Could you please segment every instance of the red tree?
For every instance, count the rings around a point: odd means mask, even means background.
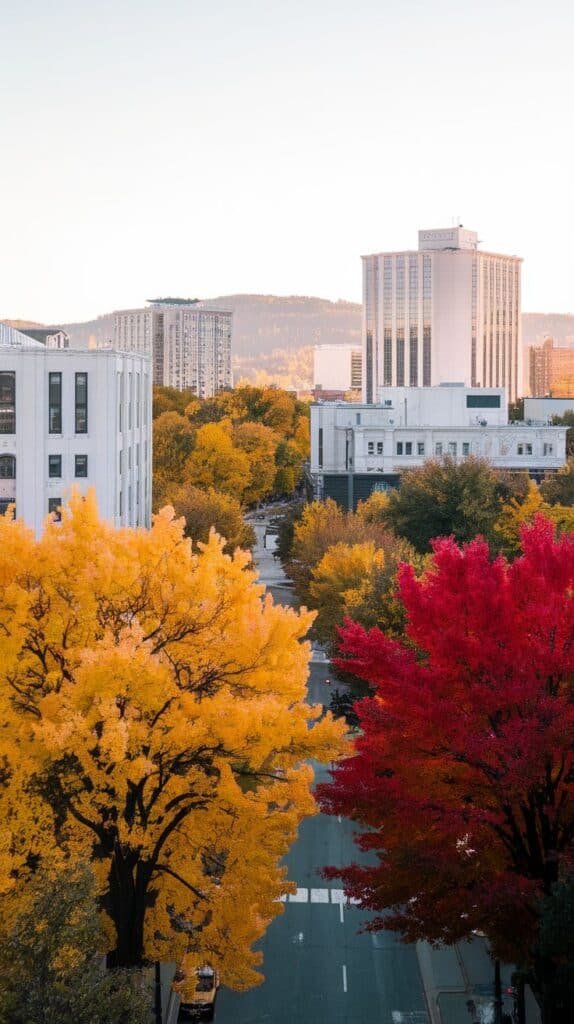
[[[539,906],[561,875],[574,869],[574,536],[554,537],[552,525],[541,518],[523,532],[523,555],[510,564],[501,558],[491,562],[487,545],[479,538],[461,550],[452,540],[436,541],[431,568],[418,580],[411,566],[401,567],[398,588],[409,619],[404,642],[389,639],[376,629],[367,632],[349,621],[342,631],[341,665],[372,683],[376,695],[357,704],[362,730],[354,755],[335,768],[333,783],[319,788],[324,811],[348,816],[368,828],[357,837],[359,847],[370,854],[365,863],[328,869],[327,875],[342,879],[348,892],[377,914],[369,927],[400,930],[409,942],[420,938],[451,943],[481,928],[499,955],[530,967],[539,990],[548,989],[550,965],[535,953]],[[572,1006],[565,1013],[547,1006],[546,1021],[572,1021]]]

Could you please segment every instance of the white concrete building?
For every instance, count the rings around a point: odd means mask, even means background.
[[[313,386],[315,390],[344,392],[354,389],[360,390],[362,385],[362,377],[361,372],[362,356],[361,350],[358,346],[348,345],[323,344],[313,347]]]
[[[487,459],[495,468],[525,471],[538,478],[561,467],[566,461],[566,428],[530,425],[508,421],[505,389],[472,389],[461,386],[432,388],[390,388],[382,390],[380,403],[319,402],[311,405],[311,471],[316,498],[332,497],[346,507],[353,507],[374,490],[384,490],[399,484],[401,471],[421,465],[428,459],[448,456],[460,460],[473,456]]]
[[[445,383],[461,383],[471,387],[505,387],[509,400],[514,401],[522,391],[522,356],[520,314],[520,258],[479,251],[477,234],[460,226],[454,228],[419,231],[419,249],[363,256],[363,400],[370,403],[378,402],[381,388],[392,386],[435,386]]]
[[[114,313],[114,338],[113,347],[119,350],[145,353],[152,357],[154,383],[192,392],[199,397],[210,397],[233,384],[231,364],[232,313],[228,311],[205,309],[195,302],[156,300],[144,309],[122,310]]]
[[[21,518],[39,534],[49,512],[56,512],[75,485],[82,493],[94,486],[101,516],[117,526],[149,526],[151,517],[151,457],[152,453],[151,370],[149,357],[135,353],[50,348],[0,324],[0,513],[15,502],[17,518]]]

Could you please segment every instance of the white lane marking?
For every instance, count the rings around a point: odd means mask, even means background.
[[[342,822],[341,816],[339,814],[338,819],[339,824],[343,823]]]
[[[329,903],[329,890],[325,888],[311,888],[310,893],[311,903]]]
[[[340,889],[330,889],[331,897],[331,902],[335,904],[337,903],[342,904],[345,900],[345,895],[344,890]]]
[[[346,965],[342,965],[343,983],[343,990],[346,994],[347,990],[347,972]]]
[[[344,913],[343,904],[342,901],[339,905],[340,923],[343,924],[344,922]]]
[[[296,893],[289,895],[289,902],[302,903],[308,903],[308,888],[297,888]]]

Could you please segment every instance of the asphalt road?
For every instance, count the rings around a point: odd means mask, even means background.
[[[347,863],[362,857],[352,840],[353,824],[345,820],[319,815],[303,821],[298,839],[286,859],[290,879],[297,883],[298,893],[284,902],[284,913],[271,924],[262,942],[264,984],[244,994],[220,989],[216,1014],[217,1024],[427,1024],[428,1020],[415,948],[404,945],[391,933],[359,933],[369,915],[348,904],[336,882],[327,882],[319,874],[322,865]],[[326,677],[333,679],[332,670],[318,655],[311,667],[308,696],[311,703],[329,703],[329,688],[324,681]],[[271,584],[275,599],[289,604],[289,592],[282,590],[276,569],[267,556],[260,559],[262,580]],[[327,768],[315,765],[317,782],[327,778]]]

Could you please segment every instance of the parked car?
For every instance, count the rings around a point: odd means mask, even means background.
[[[197,968],[195,989],[191,1001],[182,1002],[179,1009],[178,1024],[187,1024],[187,1022],[204,1021],[212,1021],[214,1017],[216,996],[219,986],[219,977],[216,971],[207,964]]]

